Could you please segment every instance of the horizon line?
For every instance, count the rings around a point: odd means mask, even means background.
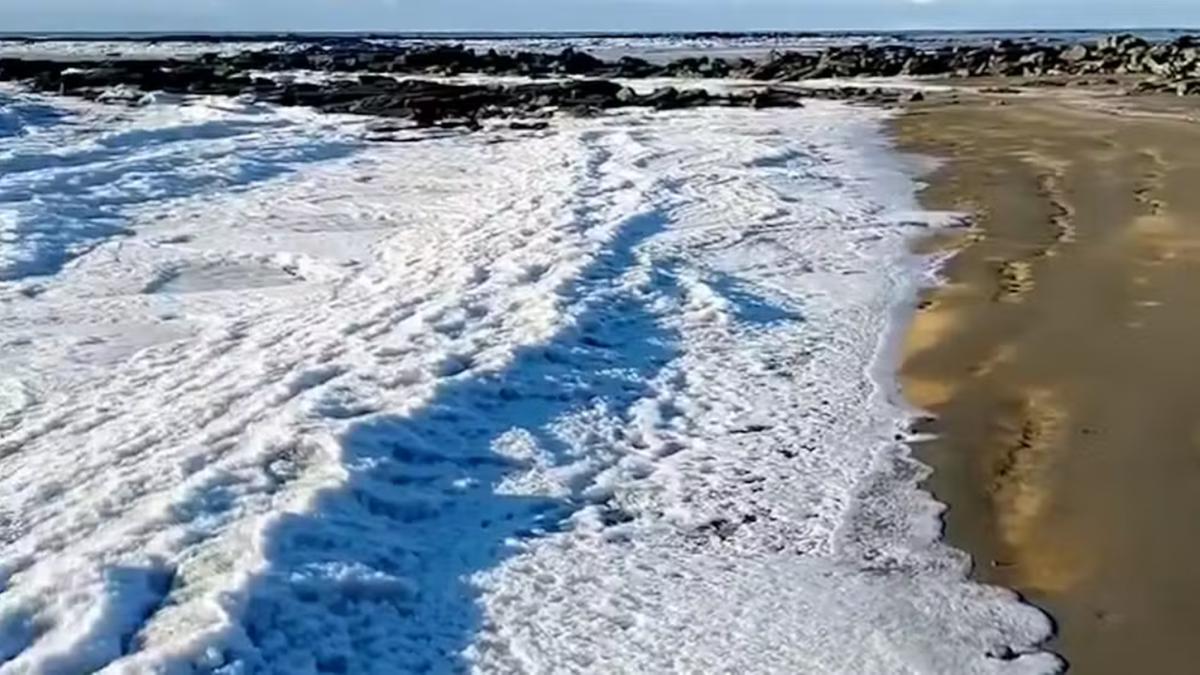
[[[971,34],[989,35],[994,34],[1104,33],[1143,32],[1185,33],[1200,30],[1200,26],[1123,26],[1118,27],[1002,28],[927,28],[788,30],[769,29],[755,30],[594,30],[503,30],[488,31],[440,29],[393,31],[343,29],[339,30],[218,30],[214,31],[162,30],[109,31],[103,30],[52,30],[0,31],[0,40],[22,39],[27,40],[40,40],[48,38],[130,40],[158,39],[167,41],[194,38],[220,38],[229,37],[271,39],[295,37],[434,38],[438,37],[512,39],[535,37],[604,38],[669,37],[830,37],[856,35]]]

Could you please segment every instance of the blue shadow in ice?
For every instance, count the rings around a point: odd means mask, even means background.
[[[276,133],[263,137],[264,132],[287,130],[288,121],[268,118],[186,122],[168,127],[137,129],[92,138],[96,130],[78,126],[74,116],[30,100],[0,97],[0,217],[6,230],[0,257],[0,282],[56,273],[70,260],[109,238],[126,234],[130,209],[198,196],[243,190],[294,171],[301,166],[350,155],[360,145],[298,129],[295,134]],[[63,142],[52,146],[33,137],[30,132],[55,127]]]
[[[495,450],[495,443],[518,429],[535,443],[552,466],[577,461],[573,448],[552,433],[556,420],[601,406],[611,415],[626,417],[632,404],[647,394],[648,383],[677,353],[678,336],[663,326],[648,304],[654,295],[676,292],[670,275],[653,276],[649,291],[619,289],[616,282],[633,264],[636,245],[664,227],[665,216],[654,212],[629,219],[611,251],[591,266],[563,300],[586,307],[573,325],[546,343],[522,349],[503,372],[448,378],[429,405],[410,415],[374,418],[351,429],[344,437],[344,462],[356,468],[345,487],[323,494],[310,514],[293,516],[272,529],[266,551],[271,571],[251,591],[244,625],[255,652],[251,668],[296,672],[455,672],[466,668],[461,655],[479,629],[481,617],[469,577],[494,568],[514,550],[511,542],[551,533],[584,503],[576,496],[554,498],[498,493],[499,483],[521,467]]]

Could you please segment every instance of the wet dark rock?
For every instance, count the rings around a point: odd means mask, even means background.
[[[668,86],[657,89],[647,96],[642,99],[643,103],[654,107],[661,110],[683,107],[680,103],[680,92],[674,87]]]
[[[517,120],[509,123],[509,128],[514,130],[527,131],[541,131],[549,128],[549,122],[542,120]]]
[[[1090,54],[1090,51],[1086,45],[1076,45],[1069,48],[1061,54],[1061,58],[1068,63],[1076,63],[1084,60],[1088,58]]]
[[[1175,93],[1180,96],[1188,96],[1200,94],[1200,79],[1186,79],[1174,83],[1175,87]]]
[[[1136,84],[1131,93],[1145,94],[1164,93],[1172,90],[1172,83],[1157,79],[1147,79]]]
[[[615,107],[622,102],[618,98],[624,88],[619,84],[605,80],[570,80],[563,81],[517,85],[504,90],[516,98],[517,102],[538,107],[556,106],[561,107],[587,107],[602,108]],[[625,93],[626,104],[633,104],[637,98],[630,99]]]
[[[99,99],[135,102],[148,92],[166,92],[175,94],[244,96],[258,101],[287,106],[308,106],[328,112],[403,119],[418,127],[480,128],[484,118],[513,116],[528,119],[556,110],[578,115],[589,115],[620,107],[640,106],[666,110],[713,105],[756,107],[801,106],[800,97],[776,92],[715,95],[701,89],[664,88],[646,95],[607,79],[583,78],[535,81],[513,85],[458,83],[404,78],[372,72],[318,82],[298,82],[289,77],[251,77],[217,57],[207,57],[186,63],[169,60],[74,62],[0,60],[0,79],[21,80],[33,89]],[[459,48],[438,48],[405,55],[403,63],[454,71],[478,56]],[[596,69],[601,62],[588,55],[568,50],[545,58],[566,71]],[[375,55],[321,58],[307,55],[304,62],[321,64],[331,68],[385,62]],[[235,55],[234,59],[265,71],[262,54]],[[698,60],[688,66],[700,73],[714,72],[714,61]],[[485,58],[496,65],[514,57],[489,52]],[[649,66],[643,62],[627,59],[622,67],[639,70]],[[400,61],[390,56],[386,61],[393,68]],[[536,63],[530,56],[525,62]]]
[[[718,517],[713,519],[697,528],[696,533],[705,536],[712,535],[722,540],[728,540],[736,534],[740,524],[725,518]]]
[[[793,90],[788,90],[772,87],[749,94],[749,105],[754,108],[759,109],[785,107],[796,107],[801,106],[806,93]]]
[[[119,61],[126,76],[137,70],[148,80],[188,77],[192,82],[207,78],[213,86],[236,72],[304,70],[406,75],[474,73],[539,77],[571,75],[601,78],[693,77],[702,78],[746,77],[751,79],[788,81],[813,78],[908,75],[915,76],[1038,76],[1048,74],[1105,74],[1200,75],[1200,41],[1188,35],[1169,42],[1151,43],[1132,34],[1110,36],[1092,44],[1062,45],[1004,40],[991,44],[927,48],[889,44],[838,46],[818,52],[777,52],[760,61],[690,56],[660,65],[632,56],[609,62],[570,47],[557,53],[479,51],[458,45],[397,46],[347,38],[309,41],[299,49],[249,51],[231,55],[205,54],[184,64],[163,60]],[[25,80],[54,73],[56,62],[0,58],[0,78]],[[68,86],[103,78],[102,70],[113,66],[102,60],[80,65],[91,73],[57,74],[68,81]]]
[[[315,38],[299,49],[249,51],[230,55],[211,53],[187,60],[165,58],[52,60],[0,58],[0,80],[22,82],[36,90],[135,103],[146,93],[241,96],[282,105],[309,106],[327,111],[406,119],[419,126],[452,125],[475,128],[483,118],[506,116],[528,118],[559,110],[580,116],[633,105],[669,110],[702,106],[796,107],[806,98],[821,97],[886,104],[920,99],[924,96],[853,85],[798,92],[772,84],[808,79],[907,76],[955,77],[1002,76],[1030,78],[1031,85],[1065,84],[1061,76],[1123,77],[1133,93],[1170,93],[1200,96],[1200,42],[1190,36],[1156,44],[1129,34],[1111,36],[1092,44],[1062,45],[1004,40],[985,45],[926,48],[883,44],[840,46],[817,52],[777,52],[760,61],[689,56],[662,65],[630,56],[610,62],[571,48],[555,53],[479,51],[455,45],[396,46],[350,38]],[[762,81],[765,87],[728,94],[712,94],[702,89],[665,87],[645,95],[613,82],[612,78],[639,79],[654,77],[697,78],[738,78]],[[464,73],[531,77],[532,83],[516,85],[451,84],[421,79],[422,75],[448,76]],[[298,70],[323,71],[329,78],[319,83],[300,83],[283,76],[250,77],[249,72],[281,73]]]
[[[626,56],[621,58],[616,64],[615,69],[615,75],[622,78],[642,78],[651,77],[660,74],[661,68],[642,59],[633,57]]]
[[[687,57],[672,62],[665,67],[665,74],[674,77],[723,78],[728,77],[734,69],[725,59],[704,57]]]

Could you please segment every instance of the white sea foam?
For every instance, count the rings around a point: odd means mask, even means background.
[[[443,135],[415,143],[364,146],[356,141],[362,121],[201,101],[119,112],[82,105],[43,131],[0,138],[0,160],[24,166],[0,177],[12,235],[0,241],[0,261],[44,261],[44,249],[22,236],[47,199],[102,207],[115,235],[66,222],[47,229],[62,263],[11,273],[0,286],[4,371],[0,399],[0,672],[567,672],[1045,672],[1058,661],[1036,647],[1051,630],[1047,619],[1009,593],[967,582],[967,558],[938,543],[940,507],[915,486],[923,474],[901,442],[909,417],[895,398],[883,345],[927,269],[905,246],[921,228],[909,176],[882,139],[883,111],[817,102],[802,110],[635,111],[587,120],[560,119],[546,132]],[[245,163],[272,167],[248,181]]]
[[[0,39],[0,57],[12,57],[54,59],[155,58],[182,57],[195,57],[212,53],[227,55],[244,51],[281,49],[286,47],[287,43],[280,41],[239,42],[235,41],[216,42],[206,41],[197,42],[181,41],[136,41],[93,39],[60,40],[48,39],[31,40],[19,39]]]

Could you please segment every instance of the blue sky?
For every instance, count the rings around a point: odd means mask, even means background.
[[[450,30],[751,30],[756,29],[807,30],[862,28],[888,29],[919,28],[1200,27],[1200,0],[0,0],[0,30],[193,30],[367,30],[390,31]]]

